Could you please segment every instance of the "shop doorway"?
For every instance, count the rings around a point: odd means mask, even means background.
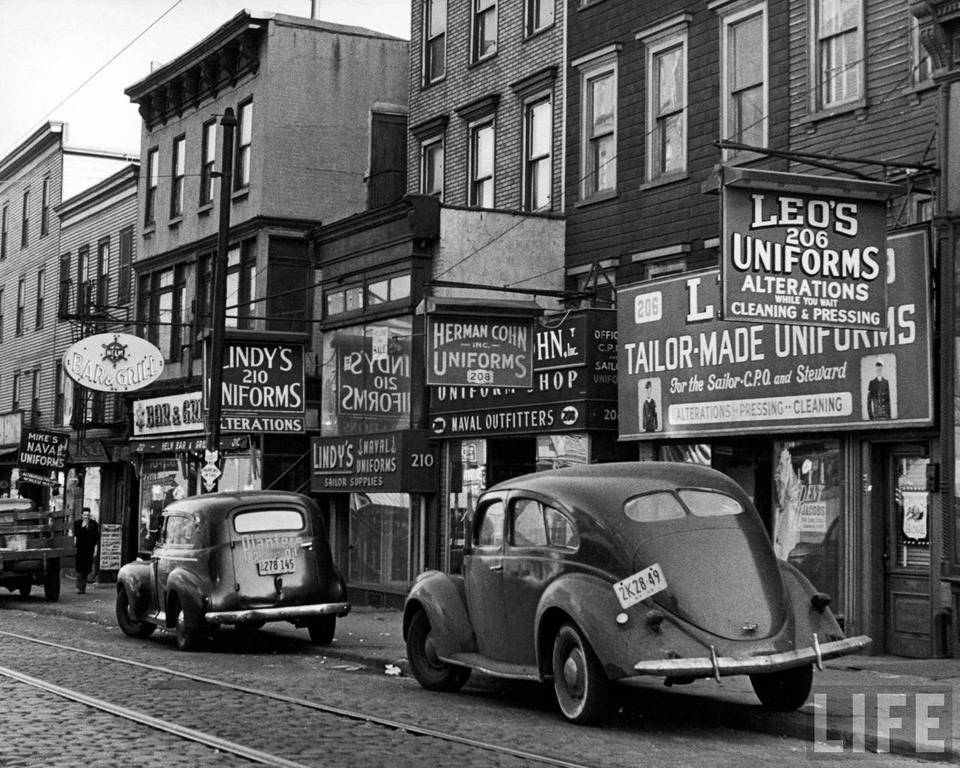
[[[926,473],[929,460],[923,454],[921,446],[900,444],[882,452],[874,468],[884,470],[881,482],[873,485],[882,489],[878,500],[882,507],[882,514],[874,518],[883,520],[884,651],[891,654],[914,658],[928,658],[932,655],[931,634],[929,496],[926,486]]]
[[[772,503],[773,471],[772,459],[773,453],[772,443],[767,440],[755,439],[748,441],[717,442],[712,444],[711,459],[711,466],[738,483],[753,502],[759,513],[769,534],[773,532],[773,507]]]

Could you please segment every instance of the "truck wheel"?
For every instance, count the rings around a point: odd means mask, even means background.
[[[118,624],[122,631],[128,636],[138,638],[145,638],[154,632],[156,626],[148,622],[138,621],[132,618],[130,611],[130,605],[128,596],[125,589],[119,587],[117,595],[115,611]]]
[[[758,698],[765,707],[777,711],[789,711],[797,709],[804,704],[812,688],[813,668],[810,663],[802,666],[769,673],[750,675],[751,684]]]
[[[59,600],[61,588],[60,569],[58,560],[49,563],[44,578],[44,595],[46,600],[50,602],[55,602]]]
[[[194,651],[199,650],[204,638],[203,634],[196,628],[190,626],[187,622],[187,618],[182,608],[178,608],[175,631],[178,648],[182,651]]]
[[[18,587],[18,591],[21,597],[26,598],[30,596],[32,588],[32,582],[25,582]]]

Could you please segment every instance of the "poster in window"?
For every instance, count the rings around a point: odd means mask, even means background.
[[[902,517],[902,530],[907,544],[928,544],[928,524],[927,493],[923,491],[901,491],[902,501],[901,511]]]

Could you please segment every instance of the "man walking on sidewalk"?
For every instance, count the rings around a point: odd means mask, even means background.
[[[74,523],[75,568],[77,576],[76,587],[78,594],[85,594],[86,582],[95,562],[99,543],[99,531],[97,522],[91,519],[91,512],[89,507],[83,507],[81,519]]]

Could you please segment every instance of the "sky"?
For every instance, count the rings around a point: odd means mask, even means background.
[[[68,122],[67,144],[73,147],[112,150],[139,155],[140,115],[123,91],[150,73],[152,62],[166,63],[194,45],[243,9],[310,17],[311,0],[77,0],[0,0],[0,158],[4,157],[47,120]],[[410,0],[316,0],[318,18],[325,21],[354,25],[409,39]]]

